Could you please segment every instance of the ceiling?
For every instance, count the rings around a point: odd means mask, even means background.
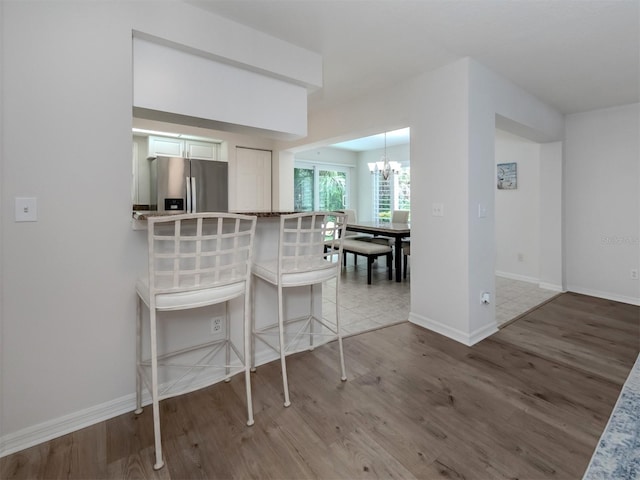
[[[351,98],[392,85],[410,76],[435,69],[464,57],[472,57],[565,114],[638,102],[640,87],[640,2],[635,0],[292,0],[184,0],[189,3],[323,55],[324,88],[309,95],[309,112],[343,102]]]

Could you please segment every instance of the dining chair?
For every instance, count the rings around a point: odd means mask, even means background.
[[[148,273],[137,280],[136,403],[136,414],[142,413],[142,384],[147,387],[151,395],[153,414],[155,457],[154,469],[158,470],[164,466],[162,450],[159,401],[200,388],[200,384],[193,386],[199,373],[208,368],[216,369],[219,379],[228,380],[237,373],[245,372],[247,425],[254,424],[250,380],[250,276],[256,221],[256,216],[221,213],[198,213],[151,217],[148,220]],[[168,322],[181,321],[182,315],[169,314],[159,322],[160,313],[181,311],[207,307],[223,303],[225,324],[221,326],[221,335],[212,336],[197,344],[161,352],[158,345],[170,345]],[[242,320],[232,323],[228,301],[244,297]],[[148,309],[149,352],[143,352],[143,303]],[[242,327],[244,333],[231,335],[233,326]],[[167,367],[163,370],[162,385],[159,380],[159,367]],[[232,339],[243,339],[242,347],[237,346]],[[177,370],[183,373],[173,379],[170,373]],[[160,335],[160,325],[168,327],[161,332],[166,335]]]
[[[345,239],[352,240],[370,241],[373,237],[373,235],[346,230],[344,235]],[[341,211],[345,213],[347,217],[347,224],[357,224],[357,215],[355,210],[351,209],[344,209],[339,211]],[[354,253],[354,260],[357,264],[357,259],[358,253],[354,251],[347,252],[345,249],[344,254],[344,261],[346,262],[347,253]]]
[[[369,239],[373,238],[372,235],[363,233],[355,232],[347,230],[345,233],[345,238],[356,239]],[[347,224],[357,224],[357,215],[355,210],[351,209],[340,210],[345,213],[347,217]]]
[[[307,349],[312,350],[317,340],[323,338],[333,339],[337,337],[342,382],[347,380],[346,374],[340,320],[340,274],[343,251],[342,244],[346,228],[347,214],[340,212],[306,212],[280,215],[279,241],[277,257],[253,264],[253,276],[276,287],[278,307],[277,322],[257,327],[259,311],[254,311],[253,320],[253,351],[255,351],[256,340],[260,341],[280,355],[285,407],[290,405],[290,401],[286,363],[286,355]],[[285,291],[292,287],[309,287],[308,294],[309,298],[308,311],[301,316],[285,319]],[[329,280],[334,280],[335,323],[328,320],[319,309],[322,305],[316,305],[317,288],[327,285]],[[300,347],[303,338],[308,338],[308,342],[304,341]]]

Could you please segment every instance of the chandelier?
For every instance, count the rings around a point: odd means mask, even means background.
[[[384,134],[384,155],[382,156],[380,161],[368,163],[368,168],[372,174],[379,172],[382,176],[384,180],[388,180],[392,173],[398,174],[401,167],[400,163],[393,161],[389,161],[387,154],[386,131]]]

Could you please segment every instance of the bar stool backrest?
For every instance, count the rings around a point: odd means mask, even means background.
[[[151,295],[207,289],[245,281],[250,274],[256,217],[224,213],[199,213],[156,217],[150,217],[148,221],[149,265],[149,285]]]
[[[295,274],[333,269],[337,272],[340,268],[342,256],[342,239],[345,235],[346,227],[346,214],[339,212],[310,212],[282,215],[280,232],[278,272],[279,278],[286,274]]]

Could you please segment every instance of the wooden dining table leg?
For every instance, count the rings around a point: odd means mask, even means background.
[[[396,282],[401,282],[402,280],[402,237],[398,236],[395,239],[395,247],[394,251],[395,259],[395,266]]]

